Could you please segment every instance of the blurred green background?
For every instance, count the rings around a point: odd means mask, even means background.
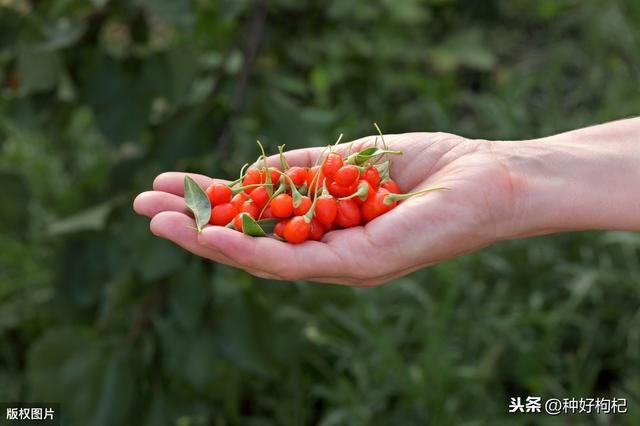
[[[134,194],[149,188],[155,175],[166,170],[186,170],[229,178],[257,154],[254,141],[259,137],[273,152],[279,143],[291,148],[331,143],[341,131],[350,139],[370,134],[375,120],[389,133],[442,130],[475,138],[518,139],[536,137],[639,113],[640,101],[640,1],[539,1],[369,0],[175,1],[161,0],[0,0],[0,339],[0,401],[61,401],[66,424],[73,425],[507,425],[640,425],[640,235],[629,233],[577,233],[510,242],[422,271],[374,290],[264,280],[190,255],[149,233],[147,220],[131,212]],[[510,396],[627,398],[629,414],[619,416],[552,416],[506,413]]]

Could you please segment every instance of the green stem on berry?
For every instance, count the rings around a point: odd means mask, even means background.
[[[227,184],[227,187],[231,188],[235,185],[239,183],[244,179],[245,175],[245,173],[244,173],[246,169],[249,165],[248,163],[245,163],[242,167],[241,169],[239,178]]]
[[[326,183],[326,179],[324,179],[323,182],[322,192],[320,195],[320,197],[328,198],[332,196],[331,195],[327,188]],[[317,198],[317,194],[316,192],[316,196]]]
[[[318,156],[316,159],[315,164],[314,162],[314,167],[318,165],[319,165],[320,160],[322,159],[327,149],[330,149],[330,146],[326,146],[323,150]]]
[[[370,186],[367,182],[363,182],[359,184],[357,189],[354,193],[349,196],[338,198],[338,200],[345,200],[357,197],[362,201],[364,201],[367,199],[369,191],[369,186]]]
[[[292,203],[294,208],[295,208],[299,207],[302,201],[302,196],[298,190],[297,190],[296,186],[292,180],[291,177],[283,173],[282,176],[289,180],[289,184],[283,184],[283,187],[290,187],[291,189]]]
[[[271,180],[267,162],[267,159],[264,148],[260,141],[258,140],[257,139],[257,143],[261,152],[261,157],[263,161],[264,165],[265,181],[268,185],[266,189],[268,194],[271,195],[273,191],[273,188],[271,187],[273,183]]]
[[[282,172],[284,172],[290,168],[288,164],[284,155],[284,152],[285,144],[278,146],[280,163]]]
[[[240,192],[244,191],[245,189],[254,188],[262,186],[268,186],[268,185],[264,183],[259,183],[261,184],[252,184],[238,187],[234,188],[230,188],[232,189],[232,194],[235,195]]]
[[[398,201],[408,199],[417,196],[425,194],[431,192],[441,190],[449,190],[449,188],[439,187],[435,188],[431,188],[411,193],[403,194],[389,194],[384,197],[383,203],[388,206]]]
[[[303,217],[304,221],[307,223],[311,223],[311,222],[313,218],[318,197],[318,186],[319,180],[318,178],[318,182],[316,182],[314,194],[314,198],[311,206],[307,212]],[[323,188],[327,187],[325,186],[326,179],[323,179]]]
[[[333,147],[334,149],[336,145],[338,145],[343,137],[343,134],[341,133],[334,144],[333,143]]]
[[[258,219],[259,220],[261,219],[263,214],[266,209],[270,204],[273,199],[274,198],[282,193],[286,191],[286,186],[280,186],[277,190],[270,195],[269,199],[265,204],[259,214]]]
[[[373,124],[376,129],[378,132],[383,144],[385,150],[388,150],[388,145],[387,145],[382,132],[377,123],[374,122]]]

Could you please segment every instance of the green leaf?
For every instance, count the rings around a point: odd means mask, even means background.
[[[242,217],[242,223],[243,233],[247,235],[261,237],[266,236],[266,234],[262,227],[248,214],[244,214]]]
[[[387,150],[377,147],[371,147],[358,152],[360,153],[355,153],[346,158],[346,162],[350,164],[362,164],[371,159],[375,157],[387,154],[394,155],[401,155],[402,151]]]
[[[188,176],[185,176],[184,183],[184,196],[187,207],[193,212],[195,219],[198,232],[202,231],[202,227],[209,222],[211,214],[211,205],[207,195],[197,183],[193,179]]]
[[[272,233],[275,226],[279,223],[281,219],[269,218],[271,219],[262,219],[257,221],[257,224],[262,228],[265,233]]]

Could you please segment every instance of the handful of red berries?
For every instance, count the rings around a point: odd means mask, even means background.
[[[389,151],[380,132],[383,148],[375,146],[343,157],[330,146],[327,154],[319,157],[318,164],[312,167],[288,166],[283,152],[284,146],[280,146],[280,167],[267,167],[264,151],[252,167],[244,166],[239,179],[228,184],[214,183],[204,191],[189,177],[185,177],[185,198],[187,206],[193,211],[199,231],[206,223],[218,226],[226,226],[253,236],[265,236],[272,232],[276,238],[295,244],[309,240],[320,240],[324,234],[338,228],[345,228],[362,225],[395,208],[400,200],[444,188],[434,188],[402,195],[400,189],[390,176],[391,155],[401,155],[400,151]]]

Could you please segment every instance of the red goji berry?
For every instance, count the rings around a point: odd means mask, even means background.
[[[288,221],[284,228],[284,238],[289,242],[295,244],[301,243],[305,241],[309,238],[311,231],[311,224],[306,221],[304,216],[296,216],[288,220]]]
[[[261,186],[256,188],[248,195],[261,209],[267,203],[270,197],[265,187]]]
[[[239,211],[240,212],[244,212],[250,215],[253,219],[257,219],[260,213],[260,208],[256,203],[251,200],[246,200],[242,205]]]
[[[310,208],[312,204],[312,202],[310,198],[306,196],[302,196],[301,201],[299,206],[293,209],[293,214],[297,216],[301,216],[307,213]],[[316,208],[316,215],[317,213],[317,206]]]
[[[345,228],[360,225],[362,221],[362,215],[359,207],[356,202],[351,199],[344,200],[337,200],[337,207],[336,224],[340,226]]]
[[[351,185],[358,179],[359,173],[358,167],[349,164],[343,166],[337,170],[334,176],[334,182],[344,187],[348,187]]]
[[[215,205],[211,210],[210,222],[212,225],[223,226],[227,225],[233,218],[237,213],[237,209],[230,203]]]
[[[222,183],[213,183],[205,191],[209,199],[212,206],[213,206],[230,202],[232,195],[232,190],[226,185]]]
[[[270,203],[270,206],[274,215],[280,218],[287,218],[292,215],[293,211],[292,197],[288,194],[282,193],[273,198]]]
[[[322,165],[322,170],[325,176],[332,179],[337,171],[342,167],[344,163],[343,159],[341,155],[335,152],[330,152],[327,156]]]

